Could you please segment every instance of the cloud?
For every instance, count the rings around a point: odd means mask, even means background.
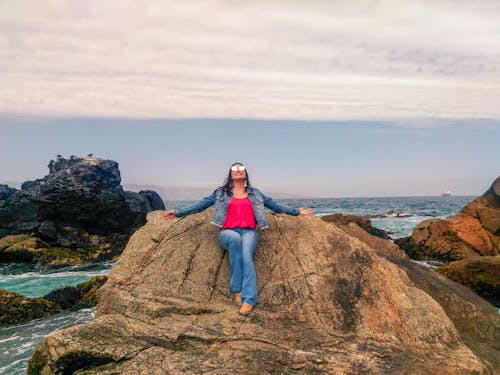
[[[500,118],[500,49],[499,3],[495,1],[419,1],[407,2],[379,1],[339,2],[265,1],[241,2],[219,1],[151,1],[144,4],[131,1],[36,1],[18,0],[0,2],[0,113],[55,116],[89,116],[139,118],[239,118],[328,120],[373,119]]]

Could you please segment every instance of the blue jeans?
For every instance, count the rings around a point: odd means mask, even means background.
[[[233,293],[241,292],[241,302],[255,306],[257,301],[257,290],[256,275],[253,258],[254,251],[257,243],[257,236],[255,230],[248,228],[244,228],[234,227],[236,228],[225,229],[221,230],[218,236],[220,242],[224,249],[228,250],[230,263],[230,288]]]

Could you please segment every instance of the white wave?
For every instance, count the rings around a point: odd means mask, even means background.
[[[25,374],[28,361],[31,356],[36,349],[44,340],[47,335],[57,330],[64,329],[76,324],[87,322],[94,318],[95,314],[95,307],[93,308],[82,309],[75,312],[64,312],[48,317],[40,318],[27,323],[14,326],[5,327],[0,330],[0,336],[2,344],[2,352],[0,356],[0,374]]]
[[[0,343],[6,342],[18,339],[20,337],[18,336],[14,336],[4,339],[0,339]]]
[[[447,263],[445,262],[438,261],[434,261],[428,260],[430,261],[418,260],[414,260],[412,259],[411,261],[420,265],[428,269],[432,270],[443,265]]]
[[[109,273],[110,269],[103,269],[105,270],[89,271],[81,271],[83,272],[76,271],[56,272],[50,273],[30,272],[21,274],[13,275],[0,275],[0,282],[6,282],[14,280],[21,280],[37,278],[43,279],[46,278],[60,278],[80,276],[90,277],[106,275]]]

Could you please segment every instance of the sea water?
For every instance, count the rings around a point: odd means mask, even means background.
[[[29,359],[36,349],[44,340],[47,335],[55,331],[69,327],[73,325],[90,321],[94,317],[95,307],[72,312],[65,312],[13,326],[0,328],[0,374],[25,374]],[[0,264],[0,288],[19,293],[31,297],[42,297],[54,289],[66,286],[73,286],[87,281],[96,276],[108,274],[112,266],[111,261],[87,267],[68,267],[52,270],[22,263]]]
[[[410,235],[417,224],[424,220],[432,218],[445,218],[459,211],[469,202],[473,200],[475,196],[452,196],[450,197],[396,197],[374,198],[328,198],[288,199],[278,200],[279,202],[296,207],[305,207],[314,209],[316,216],[338,213],[360,215],[375,215],[393,211],[407,213],[407,217],[390,217],[372,218],[372,224],[376,227],[389,231],[394,239]],[[0,329],[0,374],[25,374],[28,360],[36,349],[44,340],[45,336],[56,330],[63,329],[75,324],[87,322],[93,318],[95,309],[83,309],[76,312],[66,312],[18,325]],[[30,297],[40,297],[59,287],[76,285],[99,275],[107,275],[112,265],[111,263],[104,263],[86,267],[68,267],[55,270],[39,268],[28,264],[0,264],[0,288],[20,293]],[[167,209],[180,207],[195,201],[171,201],[166,203]]]

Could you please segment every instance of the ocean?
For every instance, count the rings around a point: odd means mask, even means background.
[[[360,215],[372,215],[383,214],[390,211],[405,212],[408,216],[403,217],[384,217],[371,219],[373,226],[389,231],[394,239],[410,235],[417,224],[424,220],[432,218],[445,218],[459,211],[469,202],[473,200],[475,196],[449,196],[447,197],[391,197],[369,198],[335,198],[283,199],[278,201],[291,206],[313,208],[316,216],[338,213]],[[56,330],[63,329],[73,325],[89,321],[94,317],[95,308],[66,312],[18,325],[0,329],[0,374],[25,374],[28,360],[47,335]],[[112,266],[111,262],[85,267],[70,267],[54,270],[39,268],[26,264],[0,264],[0,288],[20,293],[30,297],[40,297],[59,287],[76,285],[99,275],[107,275]],[[165,203],[167,209],[180,207],[195,201],[171,201]]]

